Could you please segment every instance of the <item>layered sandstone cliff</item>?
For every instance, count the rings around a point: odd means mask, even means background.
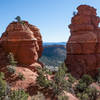
[[[23,23],[18,22],[14,22],[10,23],[6,29],[6,30],[2,35],[0,39],[0,72],[4,72],[5,74],[5,79],[9,84],[12,88],[13,89],[19,89],[21,88],[27,91],[30,86],[36,84],[36,80],[37,74],[36,67],[42,66],[39,61],[38,61],[42,54],[43,47],[42,46],[42,37],[40,33],[40,30],[35,26],[30,24],[26,21],[22,21]],[[8,56],[9,52],[12,52],[14,55],[15,60],[18,62],[15,68],[15,73],[12,75],[9,71],[7,67],[8,65],[9,67],[9,61]],[[25,80],[20,80],[18,77],[19,73],[21,73],[25,78]]]
[[[67,46],[67,57],[65,61],[66,64],[70,71],[71,71],[72,75],[77,76],[75,77],[80,77],[84,74],[89,74],[94,76],[96,73],[98,67],[99,69],[100,65],[100,27],[99,29],[98,25],[100,21],[100,19],[96,14],[96,9],[87,5],[81,5],[76,9],[78,10],[77,14],[72,17],[71,24],[69,26],[71,34],[68,41]]]
[[[23,21],[23,23],[17,22],[13,22],[9,24],[6,30],[2,35],[1,39],[1,43],[4,50],[4,52],[8,53],[11,52],[13,53],[17,61],[22,64],[27,64],[29,65],[34,63],[38,61],[38,60],[41,56],[42,52],[42,39],[39,29],[37,27],[30,24],[26,21]]]

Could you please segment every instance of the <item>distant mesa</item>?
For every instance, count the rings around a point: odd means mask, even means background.
[[[100,28],[98,26],[100,22],[100,18],[98,17],[96,13],[96,9],[90,6],[86,5],[81,5],[76,9],[78,10],[77,14],[74,15],[71,20],[71,24],[69,26],[71,35],[70,36],[67,45],[67,57],[65,61],[66,64],[70,71],[71,71],[72,75],[77,76],[75,77],[80,77],[84,74],[89,74],[93,76],[97,73],[97,68],[99,68],[100,66]]]
[[[61,43],[57,42],[59,43],[43,43],[43,49],[42,58],[41,56],[40,61],[45,65],[51,67],[49,68],[54,67],[52,68],[57,67],[61,65],[61,63],[63,63],[66,57],[66,48],[65,43],[59,42]]]
[[[57,46],[61,45],[64,45],[65,47],[66,43],[67,42],[43,42],[43,46],[50,46],[57,45],[55,46],[59,45]]]

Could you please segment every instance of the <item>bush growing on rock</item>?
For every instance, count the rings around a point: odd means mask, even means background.
[[[82,92],[78,93],[77,96],[80,100],[96,100],[98,96],[99,92],[100,91],[95,90],[97,89],[93,87],[89,87],[87,88]]]
[[[18,21],[17,22],[23,25],[26,23],[22,20],[21,19],[21,18],[22,17],[18,16],[14,19]]]
[[[68,78],[68,81],[72,83],[74,83],[76,79],[69,73],[67,74]]]
[[[2,100],[4,98],[7,86],[7,84],[5,80],[4,79],[4,73],[0,72],[0,100]]]
[[[82,92],[87,88],[87,86],[85,82],[80,82],[80,83],[76,85],[76,87],[77,91]]]
[[[4,73],[0,72],[0,100],[28,100],[28,94],[24,92],[24,90],[19,89],[21,90],[11,90],[10,86],[9,88],[7,83],[4,79]]]
[[[23,91],[25,90],[15,90],[11,91],[11,92],[9,96],[10,100],[28,100],[28,94]]]
[[[86,83],[88,85],[90,85],[93,81],[92,77],[89,75],[85,74],[85,76],[84,74],[80,81],[82,81]]]
[[[23,74],[22,73],[18,73],[18,78],[21,80],[25,80],[25,78]]]
[[[89,98],[88,94],[84,94],[81,96],[81,100],[89,100]]]
[[[7,69],[10,74],[14,74],[16,71],[16,67],[15,69],[17,62],[17,60],[16,62],[13,54],[13,53],[10,52],[8,55],[8,61],[9,65],[7,65]]]
[[[96,91],[98,90],[94,87],[88,87],[87,89],[86,87],[85,93],[87,93],[90,99],[91,100],[95,100],[98,96],[99,91]]]
[[[47,72],[46,68],[40,69],[42,68],[38,68],[38,72],[37,83],[42,87],[46,88],[50,86],[51,82],[52,81],[48,80],[48,76],[47,78],[48,74],[47,76],[48,70]]]
[[[39,76],[37,78],[37,84],[41,87],[46,88],[49,90],[47,91],[52,90],[52,98],[58,98],[60,95],[61,97],[61,94],[65,91],[71,92],[72,90],[72,83],[68,81],[64,78],[66,78],[66,70],[65,66],[60,66],[58,69],[57,73],[56,71],[55,73],[53,77],[54,78],[48,79],[48,76],[50,76],[47,72],[42,69],[40,69],[38,70]],[[63,98],[65,97],[62,97],[62,99],[60,97],[59,100],[61,99],[62,100],[66,100],[64,99]]]
[[[14,74],[16,71],[15,66],[9,65],[8,64],[7,69],[10,74]]]
[[[96,100],[97,96],[98,98],[98,93],[99,93],[96,88],[90,86],[90,85],[93,81],[92,77],[88,75],[83,75],[83,76],[79,81],[77,85],[75,87],[75,93],[77,97],[81,100]]]
[[[16,62],[13,54],[13,53],[10,52],[8,55],[8,59],[9,65],[16,66],[17,62],[17,60]]]
[[[21,18],[22,17],[18,16],[14,19],[18,21],[16,22],[21,22]]]
[[[93,81],[92,77],[88,75],[83,75],[81,79],[80,79],[78,84],[76,86],[76,90],[80,92],[83,92]]]

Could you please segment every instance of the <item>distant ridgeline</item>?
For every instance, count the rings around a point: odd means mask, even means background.
[[[43,46],[54,45],[64,45],[65,47],[66,43],[67,42],[45,42],[44,41]]]
[[[57,43],[53,42],[55,43],[51,42],[46,42],[48,43],[43,43],[44,50],[43,51],[42,58],[41,56],[40,61],[44,63],[44,64],[52,67],[56,67],[59,66],[60,63],[64,62],[64,61],[66,57],[66,45],[65,47],[66,43],[64,42],[55,42]]]

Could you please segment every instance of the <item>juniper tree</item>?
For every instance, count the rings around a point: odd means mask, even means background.
[[[21,22],[21,18],[22,17],[18,16],[14,19],[18,21],[16,22]]]
[[[16,62],[13,54],[13,53],[10,52],[8,55],[8,61],[9,65],[7,65],[7,69],[9,73],[14,74],[16,71],[15,66],[16,68],[17,60]]]
[[[70,91],[70,90],[72,86],[70,82],[69,82],[65,79],[66,75],[66,69],[68,69],[64,67],[66,66],[60,66],[58,69],[58,70],[54,75],[53,79],[49,80],[48,77],[45,76],[47,76],[46,73],[48,71],[42,70],[44,69],[39,69],[38,72],[39,76],[37,78],[37,84],[42,87],[49,89],[47,90],[52,90],[52,99],[57,98],[58,98],[59,95],[63,94],[64,91]]]

